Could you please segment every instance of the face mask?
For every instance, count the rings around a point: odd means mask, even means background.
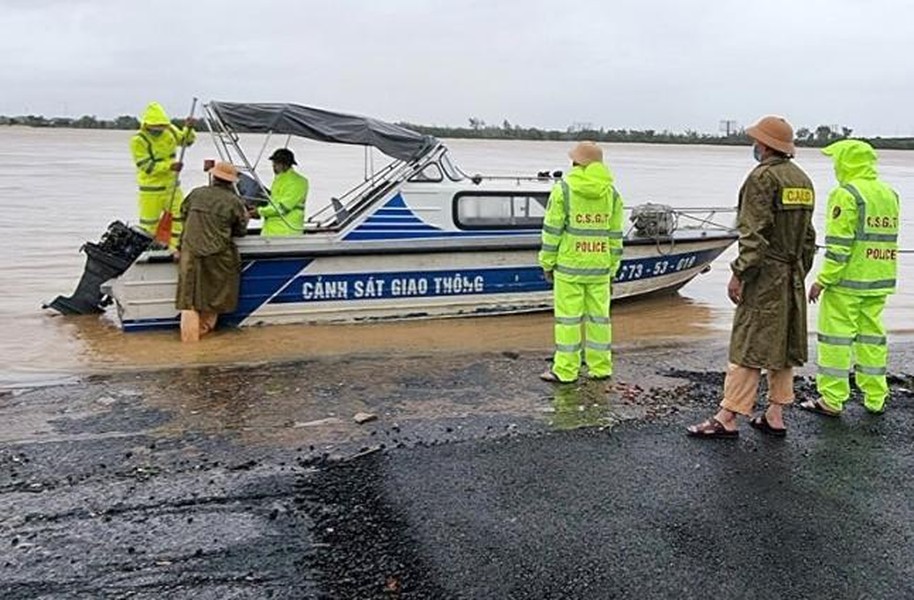
[[[761,162],[763,160],[762,155],[762,151],[759,145],[753,145],[753,155],[755,159],[757,162]]]

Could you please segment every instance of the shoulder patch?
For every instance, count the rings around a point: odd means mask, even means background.
[[[783,188],[781,200],[784,205],[797,205],[812,206],[814,203],[814,194],[812,189],[793,187],[786,188]]]

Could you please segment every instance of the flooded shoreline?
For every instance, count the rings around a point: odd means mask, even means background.
[[[82,270],[84,258],[78,251],[84,241],[96,239],[112,219],[135,219],[134,175],[126,147],[130,132],[0,129],[0,225],[6,234],[0,238],[0,253],[9,258],[0,269],[0,326],[0,386],[44,384],[83,375],[113,371],[224,364],[252,364],[356,353],[513,351],[521,348],[550,353],[552,323],[548,313],[463,319],[365,323],[350,325],[306,325],[223,331],[196,347],[181,346],[172,332],[123,334],[114,326],[112,311],[100,317],[62,318],[41,310],[41,305],[61,293],[70,293]],[[607,144],[604,151],[628,206],[654,201],[678,207],[732,206],[743,177],[753,163],[745,148]],[[726,339],[733,310],[724,292],[734,249],[730,248],[704,273],[670,298],[618,304],[614,309],[615,342],[621,346],[661,340]],[[468,173],[504,174],[535,173],[546,168],[561,168],[566,160],[567,144],[549,142],[448,140],[453,159]],[[298,141],[292,145],[312,183],[308,211],[317,210],[363,176],[363,149]],[[885,319],[893,336],[914,328],[914,255],[903,255],[899,276],[899,293],[889,300]],[[914,197],[914,168],[905,152],[881,152],[882,173],[904,198]],[[833,184],[830,163],[815,151],[803,149],[798,160],[814,179],[820,200],[815,222],[821,233],[825,193]],[[185,191],[203,183],[202,161],[214,154],[205,135],[189,150],[183,186]],[[914,248],[914,214],[902,213],[901,246]],[[43,158],[50,154],[65,157],[50,174]],[[816,306],[809,313],[810,332],[815,330]],[[47,218],[49,202],[55,218]]]
[[[33,371],[20,365],[0,371],[0,386],[52,383],[63,378],[109,372],[125,372],[208,366],[239,366],[273,362],[285,362],[337,356],[378,355],[414,356],[429,353],[471,354],[489,352],[539,351],[548,357],[552,346],[552,315],[548,312],[533,312],[525,314],[441,319],[423,319],[347,324],[284,325],[221,330],[197,344],[179,344],[177,331],[167,331],[126,334],[96,316],[51,318],[70,331],[67,336],[82,347],[68,361],[59,363],[56,370],[43,365]],[[719,335],[721,331],[707,307],[676,294],[615,304],[613,314],[615,344],[637,347],[647,344],[678,343]]]

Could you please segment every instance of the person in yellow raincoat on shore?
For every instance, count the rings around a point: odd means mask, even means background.
[[[623,201],[613,185],[613,176],[603,162],[602,150],[596,143],[584,141],[578,144],[569,154],[572,161],[572,169],[565,178],[555,185],[550,195],[542,231],[542,242],[539,261],[547,281],[552,281],[554,286],[555,350],[552,368],[541,375],[542,380],[569,384],[577,379],[582,363],[582,350],[590,379],[606,379],[613,373],[611,349],[612,334],[610,316],[610,283],[621,262],[622,244]],[[582,325],[586,336],[582,342]]]
[[[184,164],[177,161],[177,151],[180,146],[190,146],[195,140],[195,133],[190,122],[182,130],[173,125],[162,105],[157,102],[150,102],[142,116],[140,128],[130,140],[130,148],[137,174],[139,219],[141,227],[151,235],[155,235],[161,215],[171,202],[172,229],[169,247],[173,250],[177,245],[183,226],[181,218],[181,204],[184,198],[178,178]]]
[[[900,202],[897,192],[879,179],[876,169],[877,154],[870,144],[859,140],[848,139],[834,143],[823,149],[823,153],[833,159],[838,186],[830,193],[826,215],[825,261],[809,292],[809,302],[821,301],[818,319],[816,384],[820,399],[806,401],[799,407],[828,416],[839,416],[850,394],[849,375],[853,369],[856,384],[864,394],[864,407],[872,414],[884,413],[888,391],[886,376],[887,342],[883,313],[887,298],[896,288]]]

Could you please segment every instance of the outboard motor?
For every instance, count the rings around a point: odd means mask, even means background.
[[[633,207],[630,219],[634,226],[637,237],[655,237],[669,236],[674,232],[677,226],[676,214],[671,206],[659,204],[647,203]]]
[[[103,312],[105,306],[111,303],[111,299],[103,295],[100,288],[103,283],[122,274],[146,250],[156,243],[153,237],[144,231],[133,229],[118,220],[110,224],[98,243],[86,242],[81,249],[87,256],[84,272],[74,293],[70,297],[59,296],[51,302],[42,306],[55,310],[64,315],[90,314]]]

